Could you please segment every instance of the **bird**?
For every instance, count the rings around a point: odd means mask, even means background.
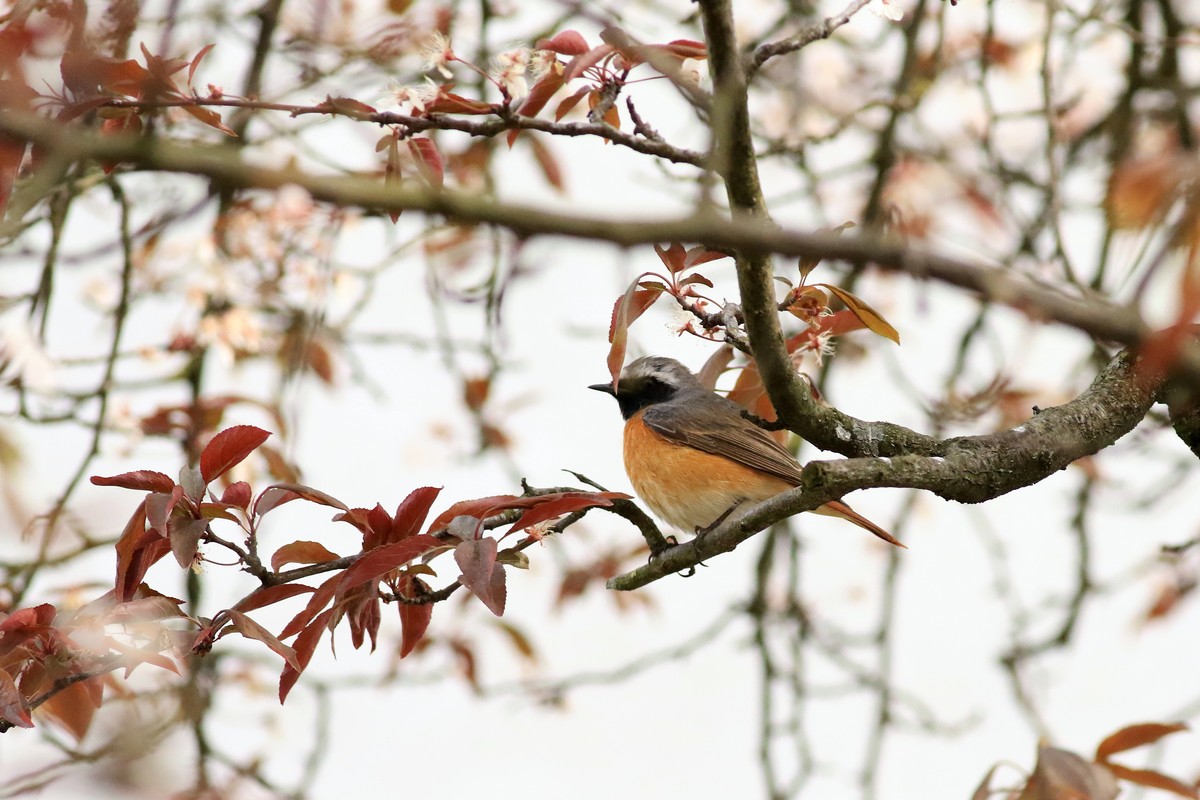
[[[614,396],[624,419],[623,455],[626,472],[637,494],[660,519],[679,529],[701,535],[714,528],[740,505],[758,503],[802,484],[802,467],[793,456],[763,429],[746,418],[736,403],[706,388],[686,366],[671,357],[649,356],[634,360],[623,369],[615,383],[592,384],[588,388]],[[844,518],[895,546],[906,547],[888,532],[839,501],[829,501],[814,512]]]

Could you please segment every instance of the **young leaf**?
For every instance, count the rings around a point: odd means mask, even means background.
[[[18,727],[29,728],[34,727],[29,711],[22,696],[9,672],[4,669],[0,669],[0,719]]]
[[[93,476],[89,479],[91,483],[98,486],[112,486],[137,490],[156,492],[170,493],[176,484],[170,477],[161,472],[145,470],[140,470],[107,477]]]
[[[455,548],[454,557],[461,571],[460,581],[490,608],[492,608],[491,581],[493,571],[496,566],[497,544],[495,539],[488,537],[460,542]]]
[[[407,140],[408,147],[414,158],[418,171],[422,177],[431,187],[439,189],[443,187],[444,179],[444,168],[442,158],[433,140],[426,137],[415,137]]]
[[[1200,790],[1183,782],[1153,770],[1131,768],[1105,761],[1104,765],[1113,775],[1119,779],[1143,786],[1165,790],[1180,796],[1194,800],[1200,799]]]
[[[145,530],[146,520],[145,505],[143,501],[135,510],[116,545],[117,561],[115,588],[115,597],[118,602],[125,602],[133,598],[147,571],[151,566],[171,551],[170,540],[154,531]]]
[[[181,520],[177,518],[169,526],[169,538],[170,548],[180,567],[186,569],[190,569],[197,555],[199,542],[207,527],[208,522],[205,518],[197,519],[189,518]]]
[[[102,702],[103,685],[101,677],[93,677],[70,685],[53,695],[37,709],[39,713],[48,717],[71,735],[77,743],[81,741],[89,729],[95,712]]]
[[[564,77],[555,70],[551,70],[536,81],[531,88],[529,93],[522,102],[518,109],[520,115],[529,117],[536,116],[565,83]],[[520,133],[520,129],[513,129],[507,133],[507,142],[510,149]]]
[[[341,501],[322,491],[304,485],[292,483],[279,483],[268,487],[261,492],[254,505],[254,514],[258,516],[264,515],[278,506],[296,499],[303,499],[315,503],[339,509],[343,511],[349,511],[348,506]]]
[[[399,658],[404,658],[413,650],[423,637],[430,623],[433,610],[433,603],[416,604],[408,603],[400,603],[398,609],[402,627],[402,638]],[[407,597],[417,597],[426,592],[427,588],[421,580],[406,571],[399,579],[397,588],[401,595]]]
[[[210,51],[215,47],[215,43],[210,43],[199,50],[191,61],[189,65],[187,82],[190,87],[196,72],[201,62]]]
[[[568,29],[557,34],[552,37],[538,40],[536,44],[536,49],[547,50],[563,55],[574,56],[588,51],[589,46],[583,36],[576,31]]]
[[[243,481],[238,481],[229,485],[224,491],[219,502],[225,505],[239,508],[244,511],[248,507],[252,494],[251,488],[249,484]]]
[[[686,263],[687,253],[681,243],[675,242],[664,248],[656,244],[654,246],[655,251],[663,263],[673,275],[687,268],[688,264]]]
[[[425,534],[419,534],[395,543],[381,546],[365,553],[354,565],[343,573],[337,589],[337,596],[341,597],[358,586],[377,579],[394,569],[420,556],[428,550],[441,546],[442,542],[435,537]]]
[[[841,300],[863,323],[866,327],[878,335],[891,340],[899,345],[900,337],[896,329],[887,322],[881,315],[865,302],[851,293],[830,284],[814,284],[827,289]]]
[[[226,612],[230,618],[233,628],[243,636],[263,642],[272,650],[284,658],[288,665],[294,668],[299,672],[302,668],[297,659],[297,654],[294,648],[285,644],[278,638],[261,625],[239,611],[230,609]]]
[[[248,425],[241,425],[226,429],[216,434],[204,449],[200,457],[200,472],[206,485],[210,483],[246,458],[252,452],[265,442],[271,434],[267,431]]]
[[[639,288],[639,281],[649,273],[644,273],[632,283],[623,296],[616,301],[613,309],[608,337],[611,345],[607,360],[607,365],[615,387],[624,362],[629,327],[637,318],[641,316],[666,289],[664,285],[656,283],[651,284],[652,288]]]
[[[471,115],[491,114],[495,109],[492,104],[480,100],[476,100],[443,90],[432,102],[426,104],[426,113],[435,113]]]
[[[544,521],[577,511],[598,506],[611,506],[614,499],[629,499],[629,495],[617,492],[565,492],[552,495],[546,495],[536,499],[541,501],[529,509],[513,524],[508,533],[525,529]]]
[[[594,66],[605,58],[613,55],[617,52],[615,48],[607,44],[603,44],[577,55],[566,66],[561,79],[564,84],[582,75],[588,69]]]
[[[387,542],[395,542],[417,535],[433,504],[441,490],[441,487],[422,487],[412,491],[398,506]]]
[[[321,104],[323,109],[327,109],[329,113],[335,113],[347,116],[357,120],[368,119],[377,112],[375,108],[357,100],[351,98],[327,96],[325,101]]]
[[[342,575],[335,575],[329,578],[316,589],[303,610],[296,615],[284,628],[279,635],[279,639],[286,639],[299,633],[307,627],[318,614],[334,597]]]
[[[499,509],[508,507],[507,503],[519,499],[514,495],[496,495],[456,502],[440,514],[430,525],[427,532],[431,534],[444,529],[455,517],[466,516],[481,518],[487,512],[493,509]]]
[[[543,175],[549,184],[560,193],[565,191],[565,181],[562,169],[550,146],[546,143],[540,135],[529,135],[526,140],[530,145],[535,159]]]
[[[335,560],[341,557],[316,542],[300,540],[283,545],[272,555],[271,566],[273,571],[279,572],[281,567],[287,564],[315,564]]]
[[[295,660],[297,666],[293,667],[291,663],[286,664],[281,674],[279,692],[280,703],[283,703],[301,674],[310,662],[316,646],[334,613],[332,608],[322,613],[301,631],[294,644]]]
[[[181,109],[203,123],[220,131],[225,134],[236,138],[237,134],[223,123],[221,115],[211,108],[203,106],[193,105],[183,105]]]
[[[295,583],[288,583],[260,588],[238,602],[232,609],[247,612],[262,608],[301,594],[310,593],[314,591],[313,587]]]
[[[556,121],[560,121],[585,97],[593,91],[590,85],[581,88],[560,102],[556,108],[554,116]]]
[[[1100,762],[1106,762],[1111,755],[1155,742],[1167,735],[1188,729],[1188,725],[1181,723],[1166,724],[1152,723],[1142,723],[1125,727],[1108,736],[1098,745],[1095,758]]]

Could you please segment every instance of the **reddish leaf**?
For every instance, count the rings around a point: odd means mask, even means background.
[[[420,556],[429,550],[441,546],[442,542],[435,537],[425,534],[418,534],[396,543],[382,546],[365,553],[354,565],[343,573],[337,589],[337,596],[341,597],[359,585],[378,579],[392,570]]]
[[[402,638],[399,658],[405,658],[416,646],[424,636],[430,622],[433,611],[433,603],[418,604],[400,603],[398,609],[402,627]],[[397,589],[404,597],[414,597],[424,593],[425,585],[420,579],[413,575],[406,573],[399,578]]]
[[[714,351],[697,373],[697,377],[708,390],[714,390],[718,379],[730,365],[735,351],[728,345],[722,345],[718,350]]]
[[[339,509],[343,511],[349,511],[348,506],[341,501],[324,492],[304,485],[292,483],[277,483],[266,488],[259,496],[254,505],[254,514],[259,516],[263,515],[277,507],[293,500],[302,499],[315,503]]]
[[[106,621],[116,623],[150,621],[187,617],[180,607],[184,601],[156,593],[150,596],[139,598],[115,605],[105,616]]]
[[[155,532],[145,530],[146,518],[144,501],[138,505],[116,545],[117,561],[115,588],[115,596],[118,602],[124,602],[133,598],[149,567],[166,555],[171,549],[169,540]]]
[[[1038,749],[1038,759],[1034,771],[1030,776],[1021,797],[1030,800],[1054,800],[1070,798],[1093,800],[1114,800],[1119,792],[1118,785],[1110,772],[1102,766],[1088,761],[1069,751],[1042,745]]]
[[[530,144],[534,156],[543,175],[551,186],[560,192],[565,191],[565,183],[561,166],[548,145],[541,136],[531,136],[526,139]]]
[[[200,471],[205,483],[208,484],[244,460],[252,452],[265,442],[271,433],[248,424],[229,428],[217,433],[204,449],[200,457]]]
[[[442,158],[433,140],[426,137],[415,137],[407,140],[408,146],[415,160],[418,171],[426,182],[433,188],[442,188],[444,181],[444,168]]]
[[[322,613],[299,634],[294,645],[296,668],[289,662],[283,669],[280,680],[279,697],[282,704],[298,679],[301,673],[307,666],[311,660],[314,651],[334,611],[330,609]]]
[[[1155,742],[1167,735],[1188,729],[1187,725],[1183,723],[1164,724],[1154,723],[1142,723],[1125,727],[1108,736],[1098,745],[1095,758],[1100,762],[1105,762],[1111,755]]]
[[[119,664],[125,668],[124,677],[128,678],[135,668],[144,663],[179,674],[179,670],[171,659],[157,652],[128,646],[112,637],[106,637],[107,646],[111,649],[116,650],[122,655]],[[176,631],[175,633],[186,635],[184,631]]]
[[[681,279],[678,284],[680,287],[695,284],[700,284],[712,289],[714,285],[711,280],[710,280],[700,273],[694,273]]]
[[[537,664],[539,660],[536,650],[531,640],[517,627],[501,619],[492,621],[500,631],[504,633],[515,651],[524,659],[531,664]]]
[[[835,295],[873,332],[900,345],[900,337],[896,329],[887,322],[881,315],[865,302],[851,293],[830,284],[814,284],[827,289]]]
[[[368,119],[377,112],[375,108],[360,101],[351,98],[328,96],[321,106],[322,110],[332,113],[340,114],[358,120]]]
[[[387,543],[397,542],[415,535],[419,532],[427,516],[432,505],[441,491],[441,487],[422,487],[412,491],[401,503],[398,507],[391,526],[391,531]]]
[[[652,288],[639,288],[639,281],[649,273],[645,273],[632,283],[623,296],[616,301],[612,314],[609,332],[610,350],[606,361],[615,388],[624,362],[629,326],[649,308],[667,288],[661,284],[651,284]]]
[[[564,84],[583,75],[585,71],[601,61],[617,52],[615,48],[607,44],[603,44],[577,55],[565,67],[562,78]]]
[[[488,510],[507,508],[510,502],[520,499],[513,495],[497,495],[456,502],[438,516],[430,525],[427,534],[442,530],[455,518],[459,516],[469,516],[482,518]]]
[[[355,598],[348,613],[353,647],[357,649],[361,647],[368,636],[371,642],[371,652],[375,652],[377,640],[377,633],[381,623],[380,602],[373,595],[365,595]]]
[[[108,477],[92,476],[89,481],[96,486],[115,486],[123,488],[146,491],[170,493],[176,484],[170,477],[161,472],[145,470],[140,470]]]
[[[264,587],[253,592],[234,606],[235,610],[246,612],[265,607],[300,594],[309,593],[314,591],[312,587],[306,585],[290,583]]]
[[[727,253],[707,249],[701,245],[697,245],[687,250],[685,256],[684,262],[686,267],[693,267],[705,263],[729,257]]]
[[[234,522],[239,522],[239,518],[232,513],[223,505],[219,503],[210,502],[200,503],[199,512],[200,516],[207,520],[218,519]]]
[[[486,607],[499,617],[504,613],[505,593],[503,566],[496,564],[497,544],[496,539],[486,538],[463,541],[455,549],[454,557],[462,573],[459,580],[483,602]]]
[[[561,101],[556,108],[554,116],[556,121],[560,121],[565,116],[585,97],[592,92],[592,86],[585,86]]]
[[[654,246],[655,251],[663,263],[673,275],[685,269],[690,265],[687,262],[687,252],[680,243],[674,242],[665,249],[656,244]]]
[[[562,55],[575,56],[589,51],[589,46],[583,36],[576,31],[568,29],[548,38],[539,39],[536,45],[536,49],[543,50],[549,50]]]
[[[426,113],[447,113],[469,115],[480,115],[493,113],[495,109],[492,104],[482,101],[469,98],[449,92],[442,92],[436,99],[426,105]]]
[[[598,506],[611,506],[614,499],[629,499],[629,495],[617,492],[589,493],[564,492],[553,495],[547,495],[537,499],[544,501],[527,510],[513,525],[507,533],[527,528],[541,522],[580,510]]]
[[[40,714],[44,714],[69,733],[77,742],[81,741],[89,729],[95,712],[102,702],[103,685],[100,678],[94,677],[70,685],[53,695],[36,710]]]
[[[221,115],[211,108],[204,106],[190,104],[181,106],[184,111],[204,124],[216,129],[229,136],[236,137],[237,134],[223,123]]]
[[[272,570],[279,572],[281,567],[286,564],[313,564],[336,560],[341,557],[316,542],[300,540],[281,546],[273,555],[271,561]]]
[[[26,153],[28,146],[26,142],[18,141],[6,136],[0,136],[0,212],[4,211],[6,207]]]
[[[707,49],[703,43],[694,40],[678,39],[670,42],[665,45],[651,45],[651,47],[658,49],[680,59],[706,60],[707,56]]]
[[[243,481],[238,481],[229,485],[224,491],[219,502],[223,504],[236,507],[244,510],[248,507],[252,494],[251,488],[249,484]]]
[[[342,575],[335,575],[329,578],[316,589],[303,610],[294,617],[279,634],[279,638],[286,639],[299,633],[307,626],[319,612],[327,606],[334,596]]]
[[[1197,788],[1153,770],[1141,769],[1135,769],[1112,763],[1105,762],[1105,767],[1117,778],[1143,786],[1165,790],[1186,798],[1194,800],[1200,799],[1200,792]]]
[[[188,72],[188,86],[192,84],[195,73],[204,57],[215,47],[215,43],[210,43],[199,50],[190,62]]]
[[[29,728],[34,727],[29,711],[11,675],[5,669],[0,669],[0,719],[18,727]]]
[[[172,510],[183,496],[183,490],[181,486],[175,485],[167,493],[157,492],[147,495],[145,502],[147,520],[150,526],[160,534],[164,536],[168,535],[169,521]]]
[[[536,81],[531,88],[529,93],[518,108],[518,114],[525,116],[536,116],[544,107],[553,96],[565,83],[564,78],[556,70],[551,70]],[[507,141],[510,148],[520,133],[520,129],[513,129],[507,133]]]
[[[169,540],[170,548],[179,566],[185,569],[191,568],[198,552],[198,546],[201,538],[205,532],[208,524],[206,519],[177,519],[170,524]]]
[[[226,612],[230,618],[233,628],[243,636],[263,642],[273,651],[280,655],[289,665],[298,671],[302,669],[297,659],[296,651],[291,647],[285,644],[261,625],[239,611],[230,609]]]
[[[393,522],[392,518],[379,503],[367,512],[368,531],[364,536],[363,550],[371,550],[387,543],[390,535]]]
[[[10,633],[22,629],[47,626],[53,622],[57,612],[55,607],[48,603],[42,603],[37,606],[20,609],[10,614],[0,621],[0,634]]]

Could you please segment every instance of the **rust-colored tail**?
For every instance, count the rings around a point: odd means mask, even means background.
[[[841,501],[832,501],[814,510],[813,512],[845,519],[869,531],[879,538],[891,544],[901,548],[907,549],[905,545],[885,530],[859,514]]]

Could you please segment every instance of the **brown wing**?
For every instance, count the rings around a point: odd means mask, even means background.
[[[707,392],[685,392],[667,402],[650,406],[644,413],[643,420],[648,427],[669,440],[709,453],[726,457],[747,466],[778,477],[797,486],[801,480],[801,468],[791,454],[763,430],[740,415],[740,407],[724,398]]]

